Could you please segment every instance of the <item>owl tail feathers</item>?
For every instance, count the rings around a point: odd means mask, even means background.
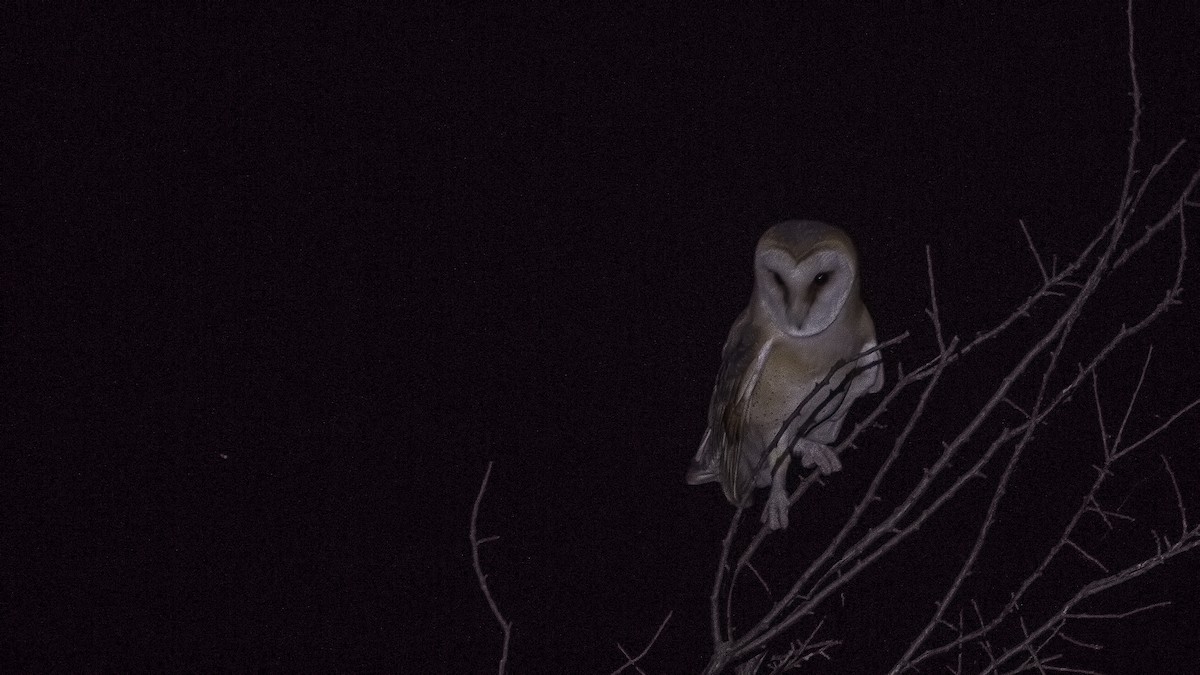
[[[711,429],[707,429],[698,450],[691,462],[686,475],[686,482],[690,485],[695,485],[719,481],[719,465],[716,454],[710,447]]]

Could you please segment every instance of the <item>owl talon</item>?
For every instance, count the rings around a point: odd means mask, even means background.
[[[789,498],[786,491],[772,488],[760,520],[772,530],[786,529],[788,525]]]
[[[800,439],[797,443],[794,453],[801,455],[802,466],[806,468],[818,467],[821,473],[825,476],[842,469],[842,465],[836,454],[830,446],[805,439]]]
[[[787,529],[788,525],[788,513],[790,506],[789,496],[786,487],[786,478],[792,457],[784,451],[778,450],[772,453],[772,458],[778,456],[778,464],[770,478],[770,489],[768,498],[761,517],[761,521],[773,530]]]

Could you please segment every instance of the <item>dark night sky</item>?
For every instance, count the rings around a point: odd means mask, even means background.
[[[750,257],[760,232],[783,218],[818,218],[847,228],[859,246],[865,296],[882,339],[913,332],[887,359],[910,368],[930,356],[924,247],[931,247],[947,331],[967,336],[998,321],[1035,288],[1037,273],[1017,222],[1022,218],[1045,255],[1068,260],[1116,208],[1131,116],[1122,3],[1000,3],[979,11],[959,2],[768,3],[744,11],[511,7],[390,14],[349,7],[258,9],[212,2],[185,12],[107,13],[95,8],[17,17],[2,29],[22,74],[6,81],[4,152],[4,287],[5,470],[0,659],[6,672],[200,671],[493,672],[501,639],[474,581],[466,539],[470,509],[488,460],[496,462],[480,522],[492,588],[514,626],[512,672],[610,672],[622,662],[615,643],[639,650],[669,610],[675,615],[644,666],[648,673],[698,672],[708,651],[707,596],[730,509],[713,486],[688,488],[681,477],[700,437],[723,338],[750,293]],[[829,628],[847,642],[825,672],[874,672],[895,660],[951,572],[984,503],[965,498],[850,588]],[[1079,396],[1030,461],[980,583],[1004,583],[1027,572],[1039,525],[1061,517],[1097,453],[1090,397]],[[1180,138],[1200,138],[1200,11],[1137,6],[1137,58],[1145,100],[1143,171]],[[1110,610],[1176,597],[1176,606],[1076,635],[1111,645],[1092,666],[1135,673],[1200,671],[1197,554],[1117,595]],[[1111,419],[1151,342],[1155,347],[1144,427],[1196,397],[1196,305],[1183,304],[1113,357]],[[772,541],[764,568],[781,575],[845,517],[905,420],[897,411],[845,458],[846,468],[793,513],[793,529]],[[1193,412],[1115,490],[1147,524],[1171,523],[1158,453],[1167,453],[1200,514],[1200,451]],[[1140,267],[1105,291],[1080,327],[1080,352],[1154,304],[1174,268],[1174,234],[1146,248]],[[908,459],[915,476],[1017,353],[1009,346],[958,369]],[[1164,190],[1178,190],[1200,159],[1190,145],[1163,175]],[[1116,557],[1153,546],[1148,534],[1132,535],[1104,551]],[[1200,278],[1192,260],[1183,300],[1193,303]]]

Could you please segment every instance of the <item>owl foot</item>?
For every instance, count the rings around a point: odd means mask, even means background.
[[[772,476],[770,492],[760,520],[772,530],[779,530],[788,528],[789,496],[786,489],[786,480],[787,470],[790,463],[790,457],[784,455],[783,459]]]
[[[773,485],[760,520],[772,530],[786,529],[788,525],[789,498],[785,489],[781,488],[777,490]]]
[[[806,468],[818,467],[821,473],[825,475],[841,470],[842,465],[836,454],[830,446],[806,439],[800,438],[795,446],[794,453],[801,456],[802,465]]]

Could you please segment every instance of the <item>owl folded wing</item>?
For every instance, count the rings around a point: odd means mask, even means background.
[[[745,425],[748,418],[748,406],[769,349],[760,332],[754,328],[747,310],[735,321],[723,349],[722,360],[709,409],[708,427],[687,474],[687,483],[694,484],[719,481],[728,500],[737,505],[752,488],[753,476],[744,471],[742,455],[746,438]]]
[[[686,477],[686,483],[694,485],[720,480],[723,449],[725,445],[725,431],[723,421],[726,407],[735,398],[740,373],[753,357],[748,332],[749,323],[749,311],[744,311],[733,324],[723,348],[721,364],[710,402],[708,417],[708,425],[696,454],[689,467]]]

